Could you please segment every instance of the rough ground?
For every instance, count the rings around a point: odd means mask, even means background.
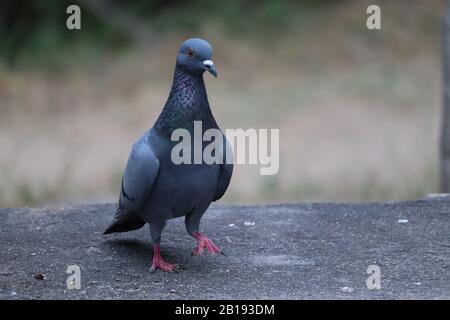
[[[46,209],[0,209],[0,299],[119,299],[205,299],[264,298],[287,299],[311,298],[326,299],[445,298],[450,298],[450,198],[442,197],[403,202],[358,204],[333,203],[291,204],[260,206],[211,206],[203,220],[203,230],[226,252],[227,256],[189,257],[195,242],[185,233],[182,219],[171,220],[163,235],[162,253],[169,261],[183,264],[185,268],[176,274],[158,273],[150,274],[149,269],[152,256],[152,249],[147,228],[124,234],[103,236],[102,232],[112,219],[114,204],[108,204]],[[81,267],[81,290],[68,290],[66,286],[66,268],[74,263]],[[366,285],[367,266],[377,264],[381,269],[381,290],[369,290]],[[42,281],[34,278],[41,271],[46,277]]]

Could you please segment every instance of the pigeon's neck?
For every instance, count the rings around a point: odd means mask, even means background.
[[[202,126],[204,130],[217,126],[209,106],[202,73],[193,74],[177,64],[175,69],[172,87],[167,101],[162,111],[155,124],[154,128],[163,136],[170,137],[174,129],[182,128],[193,132],[194,121],[202,121]]]

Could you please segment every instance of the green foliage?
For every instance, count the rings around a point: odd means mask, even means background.
[[[61,56],[67,56],[74,48],[89,45],[113,48],[121,47],[127,43],[127,39],[120,31],[116,30],[103,20],[87,10],[82,10],[82,31],[69,31],[66,27],[67,14],[65,9],[72,4],[76,4],[83,8],[82,4],[77,1],[57,0],[40,0],[34,1],[15,0],[11,1],[4,1],[0,6],[0,36],[3,43],[0,47],[0,57],[7,65],[14,66],[23,63],[30,63],[44,66]]]
[[[328,1],[306,1],[300,6],[296,1],[268,0],[245,1],[241,0],[221,1],[194,0],[178,1],[144,0],[131,1],[119,0],[100,1],[106,14],[99,14],[88,1],[50,0],[5,0],[0,3],[0,35],[2,42],[0,49],[0,59],[8,66],[33,65],[47,68],[62,59],[67,63],[71,55],[88,57],[94,53],[105,51],[110,52],[125,48],[133,43],[133,36],[115,21],[117,13],[125,15],[132,21],[136,21],[142,27],[150,33],[181,32],[198,32],[204,23],[213,21],[221,25],[225,31],[234,35],[258,34],[264,36],[275,34],[284,28],[288,28],[289,24],[306,7],[313,8]],[[80,5],[82,15],[82,31],[69,31],[66,27],[67,14],[65,9],[72,4]]]

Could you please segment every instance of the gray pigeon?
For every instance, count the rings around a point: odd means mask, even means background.
[[[124,172],[118,205],[112,225],[103,233],[125,232],[138,229],[148,223],[154,248],[154,253],[151,273],[158,268],[164,271],[176,271],[177,265],[163,261],[160,252],[161,233],[168,219],[185,216],[186,231],[199,242],[191,254],[200,255],[206,250],[212,254],[224,254],[214,243],[199,231],[200,220],[210,204],[223,196],[230,182],[234,165],[225,162],[226,152],[231,152],[226,138],[222,134],[222,141],[224,161],[211,164],[202,163],[198,164],[175,164],[171,157],[172,149],[179,141],[171,141],[172,132],[176,129],[186,129],[194,138],[194,121],[201,121],[203,133],[210,128],[219,129],[209,106],[203,76],[204,70],[217,77],[216,69],[211,59],[212,49],[207,41],[194,37],[182,43],[177,56],[172,88],[164,108],[152,128],[146,132],[134,143]],[[205,142],[201,142],[202,149],[206,146]]]

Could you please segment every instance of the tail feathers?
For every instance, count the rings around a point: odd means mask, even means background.
[[[125,232],[139,229],[145,225],[145,221],[144,221],[134,213],[125,209],[118,207],[116,211],[114,219],[112,224],[105,230],[103,234],[109,234],[119,232]]]

